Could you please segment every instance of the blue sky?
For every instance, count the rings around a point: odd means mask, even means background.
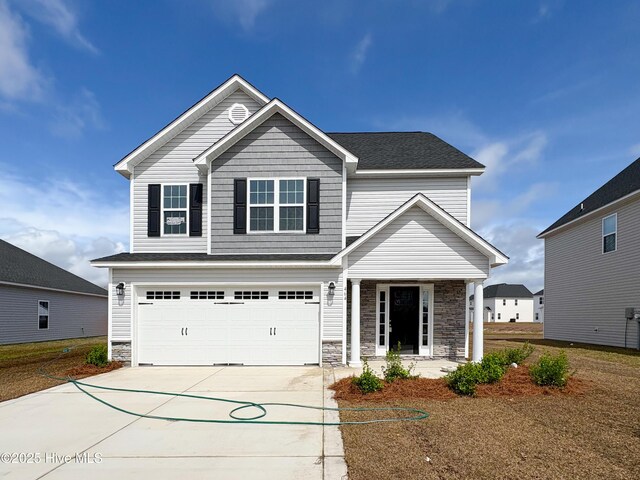
[[[535,290],[543,285],[543,245],[535,235],[640,155],[640,2],[435,0],[396,2],[249,0],[225,1],[160,1],[0,0],[0,203],[0,237],[101,284],[106,275],[88,265],[90,258],[128,249],[128,182],[113,171],[111,165],[232,74],[238,72],[270,97],[277,96],[325,131],[425,130],[433,132],[488,166],[486,174],[473,182],[472,226],[512,257],[510,265],[495,270],[492,281],[521,282]]]

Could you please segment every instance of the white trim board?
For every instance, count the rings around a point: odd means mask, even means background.
[[[394,176],[399,177],[408,176],[413,178],[417,177],[450,176],[477,176],[483,174],[485,170],[484,168],[471,168],[449,169],[433,169],[425,168],[423,169],[366,169],[358,170],[352,174],[356,177],[387,177]]]
[[[108,298],[108,294],[96,294],[67,290],[41,286],[25,284],[17,283],[12,282],[0,281],[0,285],[5,285],[17,287],[21,288],[25,288],[39,290],[53,291],[58,292],[72,294],[88,296],[93,296],[106,299]]]
[[[114,169],[125,177],[129,178],[133,168],[161,146],[175,136],[234,91],[240,88],[260,104],[264,105],[269,101],[267,97],[236,73],[221,85],[212,91],[165,127],[115,164]]]
[[[210,167],[210,162],[219,156],[275,114],[279,113],[321,144],[339,158],[346,164],[348,171],[354,172],[357,166],[358,158],[336,142],[323,132],[285,104],[280,100],[276,98],[264,106],[236,128],[232,130],[225,136],[202,153],[193,159],[194,163],[202,172],[206,172]]]

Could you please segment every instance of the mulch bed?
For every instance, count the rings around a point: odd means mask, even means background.
[[[353,376],[336,381],[330,388],[335,391],[334,397],[338,400],[343,400],[356,403],[360,402],[414,399],[441,400],[450,400],[459,396],[449,389],[444,378],[437,379],[419,378],[401,380],[391,383],[384,383],[384,388],[378,392],[363,394],[353,382]],[[530,378],[528,366],[524,365],[517,368],[509,368],[502,380],[493,384],[478,384],[476,396],[480,398],[511,397],[526,397],[542,395],[579,395],[585,393],[588,389],[588,383],[572,376],[564,388],[546,387],[536,385]]]
[[[91,364],[86,364],[69,369],[64,372],[64,375],[74,378],[82,378],[109,372],[122,367],[124,365],[120,362],[116,361],[113,361],[103,367],[99,367]]]

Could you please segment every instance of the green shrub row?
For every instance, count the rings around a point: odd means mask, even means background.
[[[400,355],[401,346],[399,342],[397,348],[389,350],[386,355],[386,366],[382,366],[383,377],[386,382],[391,383],[399,379],[407,379],[417,377],[411,373],[415,366],[413,363],[406,367],[402,363]],[[353,378],[353,383],[360,389],[362,393],[371,393],[381,390],[384,386],[383,382],[373,371],[369,366],[366,360],[363,361],[363,371],[361,375]]]
[[[108,349],[106,344],[101,344],[95,346],[91,349],[87,355],[86,359],[86,363],[100,367],[104,367],[109,363],[108,358]]]

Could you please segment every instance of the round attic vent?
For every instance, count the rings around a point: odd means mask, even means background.
[[[229,120],[234,124],[239,124],[246,120],[249,115],[249,111],[245,105],[238,103],[236,103],[229,108]]]

